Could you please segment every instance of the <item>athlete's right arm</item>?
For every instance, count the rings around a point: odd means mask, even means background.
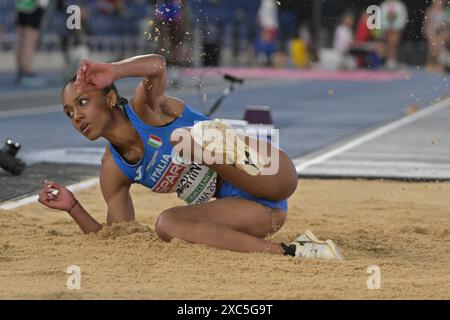
[[[107,224],[109,225],[120,222],[127,221],[131,221],[135,219],[135,214],[132,199],[129,191],[131,184],[129,180],[116,164],[108,147],[107,147],[103,156],[100,177],[100,184],[103,196],[107,204]]]
[[[46,180],[42,189],[39,195],[38,201],[50,208],[65,211],[75,220],[83,232],[87,234],[98,232],[103,226],[95,220],[82,206],[68,188],[50,181]]]
[[[134,220],[134,210],[129,190],[131,184],[125,176],[115,164],[108,150],[103,157],[100,178],[100,183],[103,195],[108,207],[107,218],[108,225],[118,222]],[[65,211],[75,220],[84,233],[95,233],[102,229],[102,225],[91,216],[76,199],[71,191],[65,187],[50,181],[45,181],[43,188],[39,195],[39,202],[50,208]]]

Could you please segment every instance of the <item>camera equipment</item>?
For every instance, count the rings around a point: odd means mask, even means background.
[[[18,152],[21,147],[21,145],[11,139],[7,139],[4,148],[0,150],[0,167],[14,175],[20,175],[25,167],[26,166],[25,162],[18,158],[15,158]]]

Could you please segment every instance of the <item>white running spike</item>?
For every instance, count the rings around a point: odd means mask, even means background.
[[[235,134],[234,129],[230,128],[225,124],[217,120],[213,121],[208,120],[206,121],[198,122],[191,128],[191,135],[193,139],[198,145],[202,146],[205,150],[218,152],[223,154],[226,162],[231,164],[250,175],[254,176],[258,175],[267,163],[262,160],[257,151],[248,146]],[[209,130],[214,130],[214,135],[208,134],[204,134]]]
[[[332,240],[328,240],[324,241],[318,239],[311,231],[307,230],[304,234],[300,236],[292,242],[296,247],[295,257],[316,259],[331,260],[344,260],[339,250]]]

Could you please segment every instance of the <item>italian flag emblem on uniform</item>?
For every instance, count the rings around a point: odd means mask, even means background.
[[[149,145],[155,148],[157,148],[161,147],[162,143],[162,139],[159,137],[155,135],[150,135],[148,142]]]

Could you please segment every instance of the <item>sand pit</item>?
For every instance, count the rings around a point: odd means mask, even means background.
[[[65,213],[50,210],[37,203],[11,211],[0,211],[0,299],[35,298],[55,299],[249,299],[450,299],[450,183],[407,183],[383,181],[302,180],[296,194],[291,198],[288,222],[272,239],[279,242],[291,240],[308,227],[322,238],[332,238],[341,246],[346,262],[322,262],[261,254],[244,254],[211,249],[177,240],[168,244],[158,239],[153,230],[153,225],[158,213],[181,202],[172,195],[156,195],[139,186],[132,188],[138,222],[113,225],[96,234],[85,236]],[[78,193],[78,198],[98,220],[105,222],[105,209],[99,187]],[[81,269],[81,290],[66,289],[66,267],[77,264]],[[381,270],[381,289],[367,290],[367,268],[371,265],[378,265]]]

